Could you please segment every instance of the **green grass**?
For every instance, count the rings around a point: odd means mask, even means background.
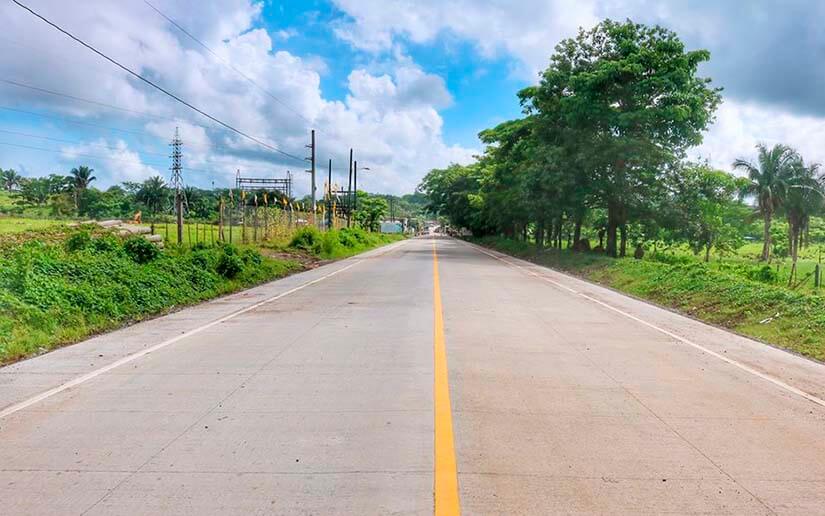
[[[312,228],[302,228],[293,239],[282,238],[254,245],[225,245],[205,243],[181,246],[171,245],[161,252],[140,237],[133,237],[138,245],[132,245],[103,229],[91,226],[75,229],[65,227],[16,234],[0,244],[0,365],[55,348],[136,321],[280,277],[303,268],[302,262],[350,256],[404,238],[397,235],[381,235],[357,229],[338,230],[322,233]],[[260,250],[264,248],[280,251],[275,258]]]
[[[504,239],[487,238],[476,241],[509,254],[572,273],[581,277],[678,310],[702,320],[728,328],[821,361],[825,361],[825,298],[816,293],[795,291],[776,284],[768,284],[743,277],[734,269],[726,270],[714,265],[691,260],[681,263],[666,263],[654,260],[614,259],[591,253],[574,253],[569,251],[547,250],[537,254],[534,246]]]
[[[0,256],[0,363],[5,363],[51,349],[130,322],[277,278],[302,268],[297,261],[264,257],[256,249],[219,246],[190,249],[168,249],[145,263],[139,263],[134,252],[119,239],[109,235],[95,237],[88,241],[83,238],[54,243],[31,240],[3,250]],[[80,247],[71,251],[70,241]]]
[[[367,250],[404,239],[403,235],[368,232],[358,228],[346,228],[322,232],[313,227],[303,227],[296,232],[289,243],[288,247],[306,252],[323,259],[339,259],[358,254]]]
[[[66,221],[51,219],[39,219],[19,217],[12,217],[0,215],[0,235],[20,233],[31,231],[35,231],[62,225],[66,223]]]

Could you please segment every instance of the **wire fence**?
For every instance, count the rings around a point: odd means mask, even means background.
[[[150,226],[152,234],[161,236],[165,245],[179,245],[190,246],[201,243],[212,245],[216,243],[249,244],[291,238],[295,231],[302,227],[315,227],[321,231],[346,227],[348,220],[336,214],[331,219],[325,210],[320,209],[316,212],[297,209],[268,206],[234,206],[223,205],[219,208],[217,220],[198,219],[190,217],[184,218],[180,240],[178,237],[177,226],[174,216],[143,218],[142,224]]]

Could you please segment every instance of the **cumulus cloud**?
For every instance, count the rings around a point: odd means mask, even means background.
[[[25,51],[0,54],[0,76],[13,77],[26,83],[121,106],[133,111],[115,111],[99,106],[2,85],[2,95],[17,105],[106,121],[112,125],[127,123],[138,126],[140,131],[157,136],[161,145],[169,141],[177,125],[186,143],[185,163],[192,167],[210,168],[219,181],[229,182],[237,167],[268,175],[283,175],[288,168],[294,172],[303,170],[310,127],[318,128],[318,162],[333,158],[339,172],[353,146],[362,163],[371,163],[373,181],[363,186],[400,193],[411,190],[430,168],[454,161],[469,161],[472,150],[444,144],[439,110],[453,101],[442,79],[421,69],[408,59],[390,59],[385,72],[377,75],[360,68],[350,74],[346,99],[337,102],[323,97],[320,74],[326,73],[326,64],[319,56],[299,56],[276,47],[289,33],[270,34],[258,26],[261,4],[246,0],[219,0],[208,2],[158,0],[154,3],[217,53],[217,59],[180,33],[142,2],[113,3],[103,0],[72,3],[32,0],[32,6],[130,67],[150,77],[198,107],[290,155],[278,154],[224,129],[141,84],[10,3],[0,6],[0,15],[4,20],[4,39],[16,41]],[[105,182],[143,177],[149,169],[116,167],[112,159],[105,163],[109,177]],[[296,173],[298,194],[307,192],[305,175]],[[65,156],[82,153],[83,147],[67,148]],[[120,154],[135,152],[119,146]]]
[[[755,144],[759,142],[769,145],[780,143],[792,145],[809,162],[825,163],[825,148],[822,144],[825,139],[825,124],[822,119],[811,116],[802,116],[775,108],[767,107],[754,103],[728,101],[720,107],[716,123],[705,136],[704,143],[692,152],[693,156],[708,160],[715,167],[728,171],[736,158],[756,159]]]
[[[117,140],[110,142],[102,137],[93,141],[82,144],[67,146],[63,146],[61,157],[68,166],[75,166],[79,161],[83,161],[87,156],[95,156],[104,167],[108,175],[106,182],[117,183],[127,181],[138,182],[157,175],[164,175],[157,168],[143,163],[140,154],[134,150],[130,150],[128,144],[122,140]]]
[[[516,73],[528,81],[534,81],[538,72],[546,67],[556,44],[564,38],[574,36],[579,26],[589,28],[605,18],[657,24],[676,30],[689,49],[703,48],[711,50],[712,60],[702,67],[701,73],[712,78],[715,85],[724,87],[725,104],[720,108],[718,120],[697,152],[712,157],[713,162],[729,170],[734,155],[749,152],[757,141],[783,142],[796,147],[811,159],[822,161],[825,157],[821,145],[825,122],[825,68],[822,64],[825,35],[820,23],[825,13],[825,3],[806,0],[675,0],[664,2],[657,0],[524,0],[515,4],[507,0],[418,0],[413,7],[405,0],[333,0],[344,15],[335,27],[338,37],[359,49],[377,54],[393,52],[399,41],[417,44],[431,44],[443,36],[455,36],[473,43],[482,57],[498,57],[503,53],[517,61]]]

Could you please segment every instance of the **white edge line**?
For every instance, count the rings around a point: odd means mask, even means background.
[[[212,321],[204,325],[185,332],[162,342],[129,355],[98,369],[75,378],[23,401],[16,403],[0,411],[0,419],[13,414],[57,394],[82,384],[109,371],[138,359],[146,355],[159,350],[188,337],[202,332],[210,328],[267,304],[278,300],[284,297],[327,279],[351,268],[363,262],[366,258],[361,258],[324,276],[309,281],[276,295]],[[388,250],[377,255],[380,256],[390,251]],[[399,246],[393,246],[392,249]]]
[[[825,407],[825,400],[750,367],[742,363],[720,354],[701,345],[637,317],[600,300],[570,288],[545,276],[536,273],[518,264],[502,258],[474,244],[469,244],[480,252],[506,264],[519,269],[528,274],[548,282],[573,294],[580,296],[637,322],[660,332],[683,343],[702,351],[735,367],[769,382],[785,390],[821,406]]]

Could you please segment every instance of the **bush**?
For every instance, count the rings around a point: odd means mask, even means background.
[[[261,254],[257,251],[253,249],[248,248],[244,249],[240,257],[245,265],[260,266],[263,261]]]
[[[160,251],[156,245],[140,236],[134,236],[126,240],[123,245],[125,252],[136,262],[142,264],[150,262],[159,256]]]
[[[234,278],[244,270],[244,262],[238,255],[233,252],[227,253],[225,248],[218,258],[216,266],[216,271],[224,277],[230,279]]]
[[[332,231],[328,231],[323,235],[322,244],[322,250],[325,255],[330,256],[334,256],[341,245],[339,235],[337,235]]]
[[[322,236],[319,230],[314,227],[303,227],[295,233],[289,245],[290,247],[306,251],[317,255],[322,252]]]
[[[122,250],[122,247],[119,239],[112,235],[104,235],[100,237],[92,240],[92,247],[97,252],[103,253],[118,252]]]
[[[201,249],[192,251],[191,256],[191,260],[193,264],[202,269],[211,269],[212,255],[208,250]]]
[[[90,234],[86,231],[79,231],[68,237],[65,242],[66,248],[69,252],[76,252],[88,248],[92,242]]]

